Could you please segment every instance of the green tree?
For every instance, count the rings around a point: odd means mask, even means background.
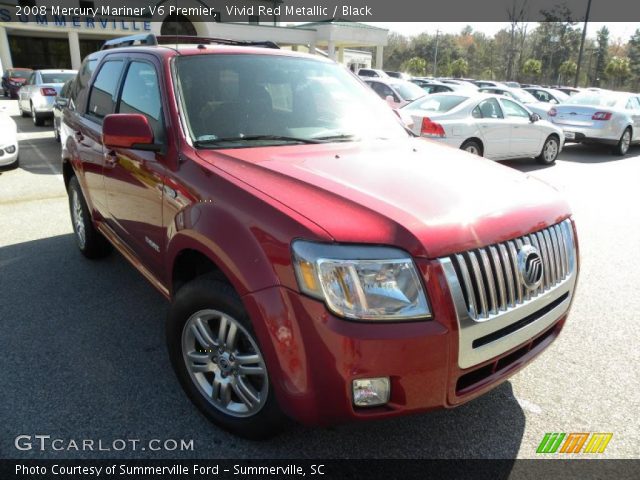
[[[577,64],[572,60],[567,60],[561,64],[559,68],[559,73],[562,79],[561,83],[566,83],[574,78],[576,74],[577,70]]]
[[[630,62],[628,58],[615,56],[609,61],[605,69],[606,76],[611,79],[613,89],[623,85],[627,78],[631,75]]]
[[[410,74],[414,76],[425,76],[426,74],[427,62],[423,58],[417,57],[412,57],[401,64],[401,70]]]
[[[531,59],[526,60],[523,66],[522,72],[526,79],[531,82],[534,82],[538,80],[542,72],[542,62],[539,60],[531,58]]]
[[[453,76],[458,78],[466,76],[468,74],[469,66],[468,61],[463,58],[459,58],[452,62],[450,66],[450,71]]]
[[[608,63],[609,33],[608,27],[604,26],[597,32],[597,40],[596,63],[594,83],[596,86],[600,86],[601,82],[605,79],[606,75],[605,70],[609,62]]]
[[[631,91],[638,91],[640,84],[640,29],[636,29],[635,33],[630,39],[628,43],[628,51],[629,63],[631,74]]]

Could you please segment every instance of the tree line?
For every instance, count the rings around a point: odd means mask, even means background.
[[[568,11],[545,12],[546,21],[533,25],[515,19],[504,28],[491,37],[468,26],[456,34],[426,33],[411,37],[391,32],[384,53],[384,65],[386,70],[399,70],[418,76],[434,76],[469,77],[477,79],[513,81],[549,85],[573,85],[576,73],[583,24],[572,20]],[[584,87],[589,86],[634,91],[640,91],[640,28],[626,41],[612,41],[609,29],[605,26],[598,31],[595,38],[586,38],[578,85]],[[435,62],[437,44],[437,64]]]

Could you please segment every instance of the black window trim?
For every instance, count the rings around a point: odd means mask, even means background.
[[[137,55],[132,57],[128,57],[122,72],[116,92],[117,94],[114,113],[119,113],[125,81],[131,64],[135,62],[141,63],[145,63],[151,66],[155,71],[158,83],[158,92],[160,97],[161,113],[162,127],[164,135],[162,143],[157,145],[167,146],[167,140],[169,131],[166,114],[167,108],[163,91],[162,78],[161,73],[156,65],[149,56]],[[154,133],[154,143],[156,139]]]
[[[114,100],[114,106],[117,106],[124,73],[127,68],[128,63],[126,54],[115,54],[113,55],[107,55],[102,58],[94,72],[92,73],[90,81],[90,87],[87,94],[85,105],[83,110],[82,117],[98,125],[102,125],[105,118],[99,118],[89,111],[91,100],[91,96],[98,76],[108,61],[123,61],[123,66],[118,79],[114,93],[116,96]]]

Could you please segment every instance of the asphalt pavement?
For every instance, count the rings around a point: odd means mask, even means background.
[[[20,168],[0,172],[0,458],[390,458],[533,458],[545,432],[613,432],[605,454],[607,458],[639,458],[640,368],[640,145],[623,158],[612,156],[607,148],[568,145],[554,166],[541,167],[532,160],[503,162],[508,166],[538,177],[566,193],[574,210],[580,239],[581,273],[572,313],[560,338],[531,365],[486,395],[456,409],[387,420],[325,428],[308,428],[293,424],[280,436],[265,442],[246,441],[227,434],[205,420],[184,395],[170,367],[163,336],[167,302],[117,252],[101,261],[87,261],[75,248],[60,164],[60,150],[50,126],[35,127],[29,118],[19,118],[15,101],[0,100],[0,107],[6,106],[19,124]],[[151,450],[149,440],[176,440],[192,441],[193,449]],[[34,435],[50,435],[63,450],[41,449]],[[139,439],[138,449],[113,450],[119,439]],[[78,451],[68,445],[94,439],[94,450]],[[31,436],[31,449],[23,437],[20,450],[14,444],[19,435]],[[104,450],[96,450],[99,439]]]

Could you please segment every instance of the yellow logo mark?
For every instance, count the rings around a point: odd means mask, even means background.
[[[612,437],[613,433],[593,433],[593,434],[586,447],[583,453],[603,453]]]

